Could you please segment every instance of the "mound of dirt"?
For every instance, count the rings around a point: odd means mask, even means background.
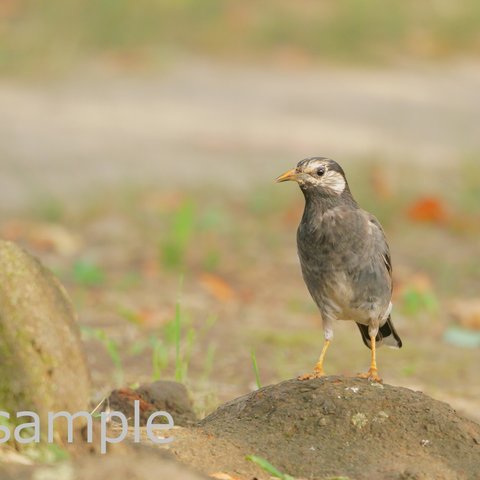
[[[192,425],[198,420],[193,410],[193,405],[186,388],[183,384],[172,381],[161,380],[151,383],[142,385],[136,389],[124,388],[112,391],[108,399],[108,403],[111,409],[124,413],[133,425],[134,409],[134,401],[138,399],[140,410],[140,420],[139,424],[142,426],[146,425],[149,416],[156,411],[166,411],[172,415],[175,426],[185,426]],[[160,419],[156,421],[160,424]]]
[[[200,427],[215,443],[215,439],[231,442],[245,455],[252,454],[263,457],[280,470],[296,477],[317,479],[339,475],[357,479],[460,479],[478,479],[480,468],[480,426],[458,415],[449,405],[432,399],[422,393],[399,387],[371,383],[366,380],[331,376],[307,381],[292,380],[266,387],[225,404],[201,422]]]

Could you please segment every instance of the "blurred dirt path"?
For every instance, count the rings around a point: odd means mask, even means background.
[[[0,81],[0,187],[2,208],[25,205],[34,196],[50,193],[56,195],[85,194],[97,187],[134,182],[184,186],[201,182],[214,184],[226,182],[229,187],[243,187],[253,180],[263,184],[298,159],[315,154],[322,154],[346,160],[372,155],[394,162],[417,162],[424,166],[454,165],[463,155],[480,151],[480,95],[480,67],[470,64],[390,70],[356,70],[328,68],[296,71],[229,68],[210,64],[191,62],[154,77],[112,77],[89,75],[60,83],[36,85]]]

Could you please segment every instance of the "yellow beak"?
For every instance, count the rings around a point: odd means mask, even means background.
[[[295,181],[297,178],[297,173],[295,168],[292,169],[279,176],[275,181],[277,183],[294,180],[292,181]]]

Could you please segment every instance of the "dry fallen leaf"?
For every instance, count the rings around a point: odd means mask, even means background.
[[[473,299],[459,299],[451,302],[448,309],[450,314],[456,323],[467,329],[476,330],[480,330],[480,298]]]
[[[411,205],[407,212],[410,219],[416,221],[420,222],[443,223],[448,219],[448,215],[447,210],[443,202],[439,198],[433,197],[426,197],[418,199],[413,205]]]
[[[235,293],[232,287],[221,277],[217,275],[209,273],[204,273],[200,275],[200,283],[218,300],[223,302],[227,302],[233,300],[235,296]]]

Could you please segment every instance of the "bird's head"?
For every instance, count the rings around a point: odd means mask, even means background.
[[[286,172],[277,178],[275,182],[282,182],[291,180],[297,182],[302,190],[306,193],[314,194],[317,193],[322,196],[340,196],[345,192],[350,193],[344,172],[340,165],[333,160],[323,157],[313,157],[302,160],[298,163],[296,167]]]

